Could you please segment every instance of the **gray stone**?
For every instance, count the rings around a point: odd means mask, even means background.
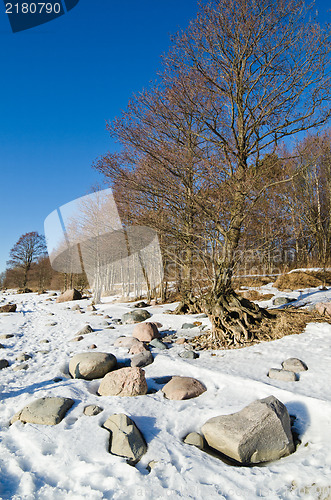
[[[104,377],[108,373],[112,370],[116,368],[117,364],[116,357],[112,354],[100,352],[88,352],[86,353],[81,353],[76,355],[70,360],[69,367],[69,371],[70,375],[74,378],[82,378],[88,380],[96,379]]]
[[[84,408],[84,414],[88,416],[93,416],[97,415],[103,411],[103,408],[100,407],[96,405],[89,405]]]
[[[134,367],[143,367],[149,365],[153,363],[154,359],[151,353],[151,352],[146,350],[145,352],[142,352],[133,356],[131,360],[131,366]]]
[[[148,389],[144,370],[138,367],[124,367],[107,374],[102,380],[97,393],[101,396],[119,396],[124,397],[128,396],[132,397],[147,394]]]
[[[5,368],[9,366],[9,364],[8,360],[4,359],[0,359],[0,370]]]
[[[296,299],[292,299],[287,297],[276,297],[272,300],[272,304],[276,306],[278,306],[285,305],[294,301]]]
[[[58,297],[56,300],[57,303],[62,303],[68,301],[80,300],[82,297],[81,293],[77,290],[75,289],[71,289],[73,290],[68,290]]]
[[[74,400],[69,398],[55,397],[44,397],[33,402],[26,406],[11,419],[11,424],[19,420],[25,423],[30,423],[46,425],[55,425],[59,423],[74,403]]]
[[[268,373],[268,377],[272,379],[283,381],[291,382],[292,381],[297,381],[298,379],[297,374],[292,371],[285,370],[283,369],[271,368]]]
[[[199,396],[207,390],[205,386],[199,381],[191,377],[174,376],[163,388],[162,391],[165,395],[167,399],[176,400],[184,400],[194,398]]]
[[[192,445],[200,449],[204,449],[205,445],[205,441],[204,437],[200,434],[196,432],[190,432],[184,439],[184,443],[187,444]]]
[[[31,355],[25,354],[27,353],[23,353],[19,355],[16,358],[15,357],[16,361],[26,361],[32,358]]]
[[[14,367],[13,366],[13,371],[27,370],[28,368],[28,364],[24,363],[18,365]]]
[[[197,359],[199,356],[199,354],[194,351],[187,350],[183,350],[185,351],[181,351],[178,355],[182,358],[187,359]]]
[[[298,372],[307,371],[308,369],[307,365],[301,360],[297,358],[288,358],[287,360],[283,361],[282,365],[284,369],[289,371]]]
[[[125,414],[115,414],[110,416],[104,424],[104,427],[111,432],[109,449],[112,454],[126,458],[131,465],[136,464],[147,451],[147,445],[141,433],[133,421]]]
[[[285,406],[275,396],[270,396],[264,399],[257,400],[235,414],[218,416],[210,419],[202,426],[202,432],[209,446],[240,463],[247,465],[272,461],[288,455],[294,451],[294,446],[289,415]]]
[[[158,339],[154,339],[148,344],[153,347],[161,350],[165,350],[168,349],[168,346],[160,340]]]
[[[182,329],[188,329],[197,328],[195,327],[197,326],[192,323],[184,323],[181,328]]]
[[[89,325],[85,325],[77,334],[78,336],[83,335],[85,335],[93,332],[94,331],[92,327]]]
[[[151,317],[151,315],[147,310],[141,309],[142,310],[137,309],[139,310],[134,310],[124,314],[122,317],[122,323],[125,324],[131,324],[138,323],[142,322]]]

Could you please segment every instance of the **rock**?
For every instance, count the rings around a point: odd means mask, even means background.
[[[125,414],[114,414],[107,419],[103,426],[105,428],[111,432],[109,449],[112,454],[126,458],[131,465],[136,464],[147,451],[147,445],[141,433],[133,421]]]
[[[0,335],[1,340],[2,339],[6,339],[13,338],[14,336],[14,334],[2,334],[4,335]]]
[[[26,361],[32,358],[31,355],[25,354],[27,353],[23,353],[19,355],[15,358],[16,360],[17,361]]]
[[[294,446],[289,415],[285,406],[272,395],[264,399],[257,400],[238,412],[230,415],[222,415],[209,419],[202,427],[202,432],[209,446],[240,463],[247,465],[276,460],[288,455],[294,451]]]
[[[190,432],[184,439],[184,443],[187,444],[192,445],[202,450],[205,448],[205,441],[204,437],[200,434],[196,432]]]
[[[295,299],[287,298],[289,297],[285,297],[279,296],[281,297],[276,297],[272,300],[272,304],[276,306],[279,306],[287,304],[292,302],[296,300]]]
[[[153,363],[154,359],[150,351],[145,350],[145,352],[143,352],[139,353],[132,357],[131,362],[131,366],[134,367],[144,367],[152,363]]]
[[[73,311],[80,311],[80,309],[81,309],[79,304],[75,304],[71,309]]]
[[[88,416],[93,416],[97,415],[103,411],[103,408],[100,407],[96,405],[89,405],[84,408],[84,414]]]
[[[43,339],[39,342],[42,343],[49,343],[49,340],[47,339]]]
[[[0,359],[0,370],[5,368],[9,366],[9,364],[8,360],[4,359]]]
[[[74,403],[74,400],[69,398],[55,397],[44,397],[33,402],[26,406],[11,419],[11,424],[19,420],[24,423],[30,423],[46,425],[55,425],[59,423]]]
[[[144,353],[148,350],[144,344],[143,342],[137,341],[137,343],[133,344],[130,349],[129,352],[129,354],[134,355]]]
[[[197,359],[199,356],[199,354],[194,351],[190,350],[186,350],[182,351],[178,354],[181,358],[188,359]]]
[[[139,341],[139,340],[133,337],[129,337],[121,336],[114,342],[114,346],[117,347],[121,347],[130,349],[134,346],[143,344]]]
[[[149,342],[154,339],[160,337],[160,335],[158,329],[155,325],[156,324],[152,323],[146,322],[148,323],[142,323],[135,325],[132,335],[140,341],[145,342]]]
[[[331,316],[331,301],[329,302],[322,303],[324,302],[316,303],[315,306],[315,310],[322,315],[329,316]]]
[[[182,329],[189,329],[196,328],[196,325],[192,323],[184,323],[181,328]]]
[[[297,381],[298,379],[297,375],[292,371],[285,370],[283,369],[271,368],[268,373],[268,377],[272,379],[290,382],[293,381]]]
[[[17,308],[17,305],[15,304],[7,304],[3,306],[0,306],[0,313],[6,313],[15,312]]]
[[[125,324],[133,324],[142,322],[151,317],[151,314],[146,310],[142,309],[140,310],[134,310],[124,314],[122,317],[122,323]]]
[[[102,396],[135,396],[147,394],[148,389],[144,370],[138,367],[125,367],[107,374],[102,380],[97,393]]]
[[[150,345],[155,348],[162,350],[164,350],[168,349],[168,346],[160,340],[158,339],[154,339],[150,342],[149,346]]]
[[[71,341],[72,342],[77,342],[82,340],[85,338],[82,336],[76,336],[78,337],[74,337]]]
[[[148,304],[142,301],[140,302],[137,303],[137,305],[136,303],[134,307],[137,308],[145,308],[149,306]]]
[[[70,375],[74,378],[82,378],[88,380],[90,380],[104,377],[107,373],[116,368],[117,362],[116,357],[111,354],[107,353],[99,352],[89,352],[87,353],[81,353],[76,355],[70,360],[69,367],[69,371]]]
[[[92,349],[96,349],[97,348],[96,344],[92,344],[87,348]]]
[[[93,312],[97,310],[93,304],[89,304],[91,305],[88,305],[86,309],[88,310],[86,311],[93,311]]]
[[[202,383],[195,379],[190,377],[185,377],[175,376],[163,387],[162,391],[165,395],[167,399],[176,400],[184,400],[194,398],[199,396],[207,390],[205,386]]]
[[[68,301],[80,300],[82,297],[81,293],[77,290],[75,289],[71,289],[73,290],[68,290],[66,291],[57,298],[56,301],[58,303],[62,303]]]
[[[83,327],[77,334],[78,336],[83,335],[85,335],[93,332],[94,331],[92,327],[89,325],[87,325]]]
[[[185,344],[187,340],[186,338],[182,337],[180,339],[179,337],[176,341],[175,339],[175,343],[181,345],[181,344]]]
[[[24,363],[18,365],[14,367],[13,366],[13,371],[27,370],[28,368],[28,364]]]
[[[288,358],[287,360],[283,361],[282,366],[285,370],[296,372],[298,372],[307,371],[308,369],[307,365],[304,362],[297,358]]]
[[[112,320],[115,325],[121,325],[123,324],[121,319],[115,318],[117,319],[114,319]]]
[[[163,311],[163,314],[171,314],[174,312],[171,310],[167,309]]]
[[[45,326],[52,327],[57,325],[57,322],[51,322],[53,323],[49,323]]]
[[[159,462],[154,460],[153,460],[149,462],[146,468],[148,472],[152,472],[150,471],[155,468]]]

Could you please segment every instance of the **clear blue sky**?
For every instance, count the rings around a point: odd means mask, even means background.
[[[0,6],[1,72],[0,129],[0,272],[4,270],[10,249],[23,233],[34,231],[43,232],[43,222],[47,215],[59,206],[89,192],[92,185],[104,181],[90,166],[97,157],[114,148],[105,129],[105,120],[110,120],[126,107],[129,97],[153,80],[160,65],[160,55],[169,48],[169,35],[186,26],[197,10],[197,0],[80,0],[77,6],[65,15],[39,27],[13,34],[2,2]],[[328,11],[331,7],[329,1],[317,0],[316,5],[323,21],[330,18]]]
[[[186,26],[197,10],[197,0],[81,0],[76,7],[61,17],[39,27],[13,34],[2,2],[0,3],[1,77],[0,118],[0,272],[4,270],[10,249],[22,234],[32,231],[43,232],[43,222],[47,215],[59,206],[87,193],[93,185],[104,181],[91,167],[92,162],[99,156],[114,148],[105,128],[105,121],[113,118],[125,107],[131,94],[140,90],[155,78],[157,70],[160,66],[160,55],[169,48],[169,35]]]

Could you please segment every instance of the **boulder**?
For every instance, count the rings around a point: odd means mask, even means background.
[[[142,322],[151,317],[151,315],[147,310],[141,309],[142,310],[137,309],[139,310],[134,310],[124,314],[122,317],[122,323],[125,324],[133,324]]]
[[[255,401],[237,413],[219,416],[209,419],[202,427],[202,432],[209,446],[217,450],[237,462],[248,465],[272,461],[288,455],[295,451],[289,414],[283,403],[273,396]]]
[[[136,464],[147,451],[147,445],[141,433],[133,421],[125,414],[114,414],[109,417],[104,424],[103,427],[111,432],[109,450],[112,454],[126,458],[129,464],[132,465]]]
[[[0,370],[5,368],[9,366],[9,364],[8,360],[4,359],[0,359]]]
[[[73,399],[58,397],[44,397],[33,402],[26,406],[11,419],[11,424],[19,420],[24,423],[30,423],[46,425],[55,425],[59,423],[74,403]]]
[[[103,408],[100,407],[96,405],[89,405],[84,408],[84,414],[88,416],[93,416],[97,415],[103,411]]]
[[[285,297],[279,296],[281,297],[276,297],[272,300],[272,304],[276,306],[280,306],[288,304],[294,301],[295,301],[295,299],[287,298],[289,297]]]
[[[139,353],[132,357],[131,362],[131,366],[134,367],[143,367],[153,363],[154,359],[153,356],[150,351],[146,350],[143,352]]]
[[[307,371],[308,369],[307,365],[304,362],[297,358],[288,358],[287,360],[283,361],[282,366],[282,367],[286,370],[294,372],[298,372]]]
[[[284,369],[271,368],[268,373],[268,377],[272,379],[290,382],[293,381],[297,381],[298,379],[297,375],[293,371],[289,371]]]
[[[140,341],[145,342],[149,342],[154,339],[160,337],[160,335],[157,327],[154,323],[150,323],[146,322],[148,323],[142,323],[135,325],[132,335]]]
[[[162,391],[167,399],[176,400],[184,400],[194,398],[199,396],[207,390],[205,386],[202,383],[195,379],[190,377],[185,377],[175,376],[163,387]]]
[[[60,303],[68,301],[80,300],[82,297],[81,293],[77,290],[76,289],[72,289],[66,291],[57,298],[55,302]]]
[[[15,312],[17,308],[17,305],[15,304],[7,304],[5,305],[0,307],[0,313],[6,313]]]
[[[69,367],[69,371],[70,375],[74,378],[82,378],[88,380],[96,379],[104,377],[107,373],[116,368],[117,363],[116,357],[112,354],[100,352],[89,352],[85,353],[81,353],[76,355],[70,360]]]
[[[135,396],[147,394],[148,389],[144,370],[138,367],[125,367],[107,374],[102,380],[97,393],[101,396]]]

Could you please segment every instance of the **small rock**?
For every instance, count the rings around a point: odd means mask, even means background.
[[[107,374],[102,380],[97,393],[101,396],[119,396],[123,397],[128,396],[138,396],[147,394],[148,389],[144,370],[138,367],[124,367]]]
[[[85,325],[77,334],[78,336],[83,335],[85,335],[93,332],[94,331],[92,327],[89,325]]]
[[[154,460],[153,460],[149,462],[146,468],[149,471],[147,472],[151,472],[152,468],[153,470],[159,462]]]
[[[71,309],[73,311],[80,311],[80,309],[81,309],[79,304],[75,304]]]
[[[282,365],[284,369],[289,371],[298,372],[307,371],[308,369],[307,365],[304,362],[297,358],[289,358],[283,362]]]
[[[147,451],[147,445],[140,431],[133,421],[125,414],[114,414],[107,419],[103,426],[105,428],[111,432],[110,443],[109,449],[112,454],[126,458],[130,465],[135,465]]]
[[[46,324],[46,326],[51,327],[58,325],[57,324],[57,322],[54,322]]]
[[[17,305],[15,304],[7,304],[3,306],[0,306],[0,313],[8,313],[15,312],[17,308]]]
[[[163,314],[171,314],[174,312],[171,310],[167,309],[163,311]]]
[[[91,380],[100,378],[104,377],[107,373],[116,368],[117,362],[116,357],[111,354],[107,353],[99,352],[81,353],[76,355],[70,360],[69,367],[69,371],[70,375],[74,378],[82,378],[87,380]]]
[[[182,329],[189,329],[196,328],[196,325],[192,323],[184,323],[181,328]]]
[[[207,390],[205,386],[202,383],[195,379],[190,377],[185,377],[175,376],[163,387],[162,391],[165,395],[167,399],[176,400],[184,400],[194,398],[199,396]]]
[[[58,297],[56,300],[57,303],[62,303],[68,301],[80,300],[82,297],[81,293],[77,290],[75,289],[71,289],[73,290],[68,290]]]
[[[91,305],[88,305],[86,309],[88,310],[86,311],[93,311],[93,312],[97,310],[93,304],[89,304]]]
[[[153,347],[161,350],[165,350],[168,349],[168,346],[160,340],[158,339],[154,339],[148,344]]]
[[[70,341],[72,342],[76,342],[80,341],[84,339],[84,337],[80,335],[80,336],[75,337]]]
[[[8,360],[4,359],[0,359],[0,370],[5,368],[9,366],[9,364]]]
[[[117,318],[112,320],[115,325],[122,325],[122,320]]]
[[[51,342],[47,339],[43,339],[39,342],[42,343],[48,343]]]
[[[175,343],[181,345],[186,343],[187,339],[183,337],[180,337],[182,338],[177,338],[179,339],[175,340]]]
[[[55,425],[59,423],[74,403],[72,399],[68,398],[54,397],[44,397],[33,402],[26,406],[11,419],[11,424],[19,420],[25,423],[30,423],[46,425]]]
[[[184,350],[186,351],[183,351],[178,354],[181,358],[188,359],[195,359],[199,358],[199,354],[194,351],[188,350]]]
[[[139,310],[134,310],[124,314],[122,317],[122,323],[125,324],[131,324],[143,322],[151,317],[151,315],[147,310],[141,309],[142,310],[138,309]]]
[[[13,338],[14,336],[14,334],[4,334],[0,335],[1,340],[2,339],[6,339]]]
[[[13,366],[13,371],[27,370],[28,368],[28,364],[24,363],[18,365],[14,367]]]
[[[187,444],[192,445],[202,450],[205,448],[205,441],[204,437],[200,434],[196,432],[190,432],[184,439],[184,443]]]
[[[154,359],[150,351],[145,350],[145,352],[142,352],[132,357],[131,362],[131,366],[134,367],[144,367],[153,363]]]
[[[89,405],[84,408],[84,414],[88,416],[93,416],[97,415],[103,411],[103,408],[100,407],[96,405]]]
[[[271,368],[268,373],[268,377],[272,379],[290,382],[292,381],[296,381],[298,380],[298,376],[292,371],[285,370],[283,369]]]
[[[17,362],[18,361],[26,361],[30,359],[31,359],[31,355],[25,354],[27,353],[23,353],[19,355],[15,358]]]
[[[91,349],[95,349],[98,347],[94,344],[92,344],[87,348]]]
[[[133,307],[140,308],[145,308],[149,306],[148,304],[142,301],[140,302],[139,302]]]

